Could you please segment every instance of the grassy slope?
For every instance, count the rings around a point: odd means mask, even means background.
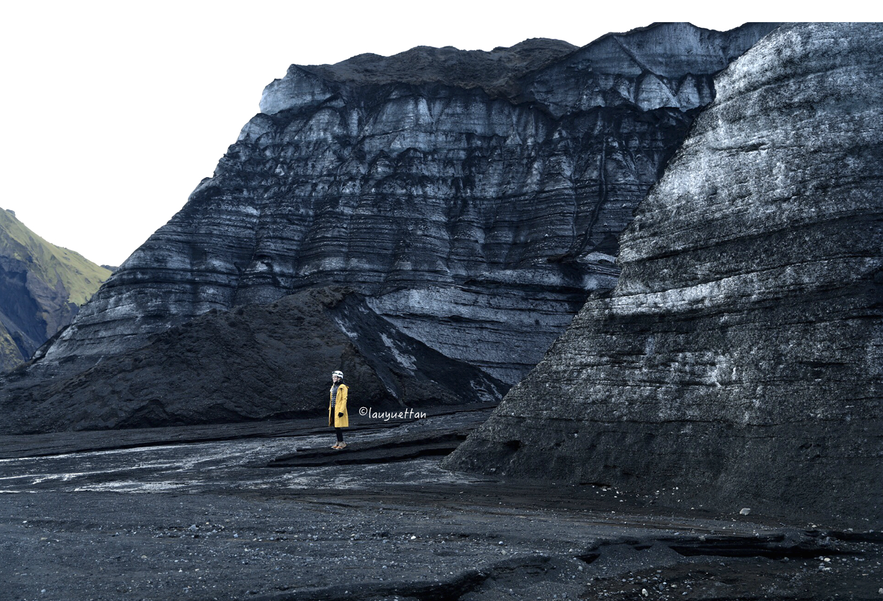
[[[34,277],[47,283],[51,288],[55,288],[59,280],[68,294],[66,301],[81,305],[85,304],[111,274],[110,271],[89,261],[77,253],[49,243],[31,231],[11,213],[0,208],[0,255],[24,262],[30,266],[31,273]],[[20,351],[5,326],[0,322],[0,373],[22,362]],[[52,308],[44,307],[48,312]]]
[[[4,372],[4,366],[12,366],[21,362],[21,356],[18,348],[8,331],[1,322],[0,324],[0,373]]]
[[[34,275],[53,286],[60,280],[69,294],[68,301],[82,306],[111,274],[109,270],[93,263],[76,252],[54,245],[44,240],[29,229],[8,211],[0,209],[0,253],[27,262],[31,257]]]

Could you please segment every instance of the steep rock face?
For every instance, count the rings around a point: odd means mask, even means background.
[[[40,432],[70,429],[88,430],[245,421],[257,419],[313,416],[321,423],[327,408],[331,369],[342,369],[351,388],[350,412],[357,412],[359,407],[386,408],[484,402],[499,398],[508,387],[474,367],[465,366],[408,337],[369,308],[361,296],[345,289],[331,287],[303,291],[267,305],[250,305],[227,312],[214,309],[194,319],[151,336],[146,346],[110,357],[75,377],[35,385],[22,369],[7,376],[16,393],[0,402],[0,412],[6,416],[0,432]]]
[[[842,24],[789,26],[770,35],[723,72],[716,82],[718,93],[622,237],[621,279],[610,297],[590,300],[534,371],[509,393],[490,420],[447,460],[447,467],[608,485],[661,498],[662,502],[736,512],[745,507],[792,520],[877,528],[883,525],[883,381],[883,103],[883,26]]]
[[[147,335],[210,310],[273,301],[298,290],[333,283],[349,286],[365,295],[371,307],[406,333],[449,357],[477,366],[505,382],[514,383],[538,360],[592,291],[612,288],[618,272],[612,264],[620,231],[687,131],[695,111],[713,96],[712,76],[774,26],[752,25],[725,33],[702,30],[687,24],[664,24],[604,38],[579,50],[561,42],[534,39],[509,49],[480,52],[419,48],[388,58],[364,55],[334,66],[291,67],[285,78],[269,84],[261,100],[262,113],[253,118],[219,164],[214,176],[198,185],[185,208],[135,252],[46,354],[47,362],[69,357],[103,356],[142,345]]]
[[[61,328],[69,324],[80,308],[110,275],[109,271],[90,262],[77,253],[52,245],[35,234],[16,218],[14,212],[0,209],[0,374],[30,359],[33,353]]]
[[[551,40],[535,40],[485,53],[420,47],[393,57],[360,56],[333,66],[291,67],[286,77],[266,87],[261,113],[253,118],[219,163],[214,176],[198,185],[186,206],[121,266],[70,326],[37,352],[33,364],[0,382],[4,412],[30,416],[39,426],[53,429],[179,423],[209,415],[221,420],[280,415],[277,391],[247,395],[251,408],[219,401],[224,411],[182,411],[196,390],[212,393],[213,379],[207,370],[189,370],[192,386],[172,387],[159,399],[139,385],[121,387],[109,364],[147,361],[156,337],[205,313],[271,303],[298,292],[335,285],[353,290],[365,305],[343,331],[358,348],[358,334],[380,323],[387,339],[425,347],[417,355],[437,357],[409,370],[390,347],[372,346],[387,365],[371,364],[393,404],[458,394],[463,401],[497,398],[528,371],[593,291],[610,290],[619,274],[614,262],[619,236],[640,200],[686,134],[695,115],[712,96],[712,76],[774,26],[750,25],[725,33],[704,31],[687,24],[664,24],[604,38],[581,49]],[[322,388],[331,366],[301,374],[304,389]],[[86,419],[72,419],[66,398],[92,403]],[[263,366],[229,359],[235,365],[267,374]],[[671,93],[647,95],[651,79]],[[17,429],[34,430],[27,420],[9,420]],[[147,400],[156,401],[147,418],[138,412]],[[216,337],[206,335],[200,343],[212,346]],[[121,397],[103,392],[126,389]]]

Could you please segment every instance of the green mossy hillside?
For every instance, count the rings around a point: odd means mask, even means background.
[[[17,219],[13,211],[0,209],[0,374],[28,360],[37,349],[60,329],[70,323],[82,305],[88,301],[112,272],[89,261],[76,252],[51,244],[33,232]]]
[[[110,271],[88,260],[78,253],[50,243],[38,236],[17,219],[12,212],[0,209],[0,256],[16,259],[30,264],[33,275],[55,288],[59,279],[68,293],[68,301],[80,306],[86,303],[105,280],[111,275]]]

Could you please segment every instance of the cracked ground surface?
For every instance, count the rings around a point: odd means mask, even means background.
[[[337,452],[328,449],[334,437],[314,422],[295,421],[195,428],[0,438],[0,599],[83,599],[461,600],[530,599],[883,599],[883,538],[879,533],[827,531],[814,525],[782,525],[754,515],[723,516],[678,512],[606,487],[544,485],[452,473],[439,469],[439,460],[488,412],[470,411],[405,422],[364,425],[348,432],[349,450]]]

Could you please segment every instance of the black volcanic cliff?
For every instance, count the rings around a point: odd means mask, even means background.
[[[716,82],[718,97],[697,120],[691,134],[622,236],[621,277],[611,296],[590,300],[532,373],[510,391],[493,416],[446,460],[447,467],[563,481],[600,483],[658,498],[660,503],[738,513],[743,507],[790,520],[870,528],[883,526],[883,173],[883,25],[793,25],[773,32],[721,74]]]
[[[209,311],[269,303],[306,289],[344,286],[357,296],[367,321],[381,320],[400,334],[462,365],[465,374],[478,367],[486,375],[478,388],[455,385],[448,391],[470,402],[516,382],[538,361],[592,291],[609,290],[615,283],[619,234],[688,131],[696,113],[714,97],[713,76],[774,27],[752,24],[723,34],[683,24],[661,24],[624,34],[608,35],[579,50],[559,41],[535,40],[486,53],[420,47],[390,58],[363,55],[332,66],[294,67],[264,90],[260,110],[221,160],[214,175],[197,186],[186,206],[128,259],[35,365],[6,384],[6,395],[17,408],[41,404],[51,414],[42,378],[60,378],[108,358],[146,347],[158,335]],[[78,420],[77,428],[130,425],[148,398],[132,389],[106,401],[124,408],[116,419]],[[389,345],[397,380],[421,379],[405,355],[394,353]],[[83,390],[105,386],[107,376],[93,370],[77,377]],[[279,414],[256,394],[248,418]],[[242,400],[218,400],[233,420]],[[316,405],[291,391],[292,408]],[[404,404],[401,387],[387,386],[389,396]],[[306,354],[294,333],[289,345]]]

